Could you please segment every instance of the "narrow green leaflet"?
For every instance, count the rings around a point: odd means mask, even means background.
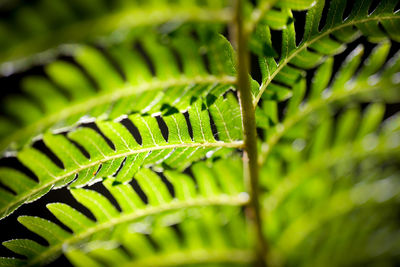
[[[289,8],[293,10],[304,10],[308,9],[316,4],[317,1],[315,0],[284,0],[280,1],[277,1],[276,6],[278,7],[285,8]]]

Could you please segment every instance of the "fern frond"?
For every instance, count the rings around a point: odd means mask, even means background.
[[[292,250],[297,246],[310,234],[326,222],[349,214],[358,208],[363,207],[367,209],[373,207],[389,205],[391,201],[393,203],[400,194],[398,178],[400,177],[397,173],[391,177],[387,177],[383,176],[381,180],[356,185],[354,188],[341,190],[335,193],[327,200],[322,200],[310,211],[293,221],[280,236],[278,242],[277,246],[287,253]],[[300,228],[304,231],[301,233],[293,234]],[[313,218],[312,223],[310,223],[310,218]]]
[[[369,248],[372,244],[370,239],[380,227],[392,224],[378,215],[374,227],[366,227],[360,235],[346,238],[356,238],[357,250],[347,244],[322,242],[321,235],[327,241],[345,235],[336,227],[329,236],[324,230],[331,221],[339,221],[349,234],[359,232],[358,226],[370,221],[363,217],[365,221],[347,225],[348,221],[359,220],[359,211],[371,215],[373,209],[396,207],[395,201],[399,193],[397,168],[399,149],[399,119],[398,115],[383,123],[386,104],[399,102],[399,83],[396,75],[399,71],[399,53],[387,60],[391,45],[387,38],[397,39],[396,33],[385,33],[374,31],[380,22],[386,31],[385,20],[397,20],[397,13],[392,13],[395,3],[381,2],[372,14],[368,15],[369,2],[357,1],[348,18],[342,22],[345,2],[331,1],[331,7],[325,27],[319,33],[318,26],[323,7],[322,0],[306,14],[308,22],[302,42],[296,48],[294,27],[283,29],[283,42],[289,41],[289,46],[283,45],[281,58],[278,65],[272,57],[264,57],[265,61],[260,64],[262,68],[264,91],[256,96],[254,105],[262,106],[256,108],[258,126],[264,129],[265,141],[259,161],[263,169],[261,183],[270,192],[265,195],[264,207],[265,217],[269,219],[265,226],[265,235],[272,247],[269,262],[279,265],[310,263],[309,259],[318,254],[311,262],[317,266],[325,265],[360,264],[376,261],[379,266],[380,260]],[[363,57],[364,50],[361,44],[349,55],[332,78],[334,58],[329,57],[344,50],[343,44],[352,41],[359,36],[360,32],[374,42],[380,42],[368,57]],[[318,66],[309,89],[302,69],[310,69]],[[281,120],[278,114],[278,102],[288,101]],[[359,103],[371,103],[362,115]],[[395,253],[395,245],[384,248],[385,253]],[[387,237],[399,230],[394,222]],[[342,256],[350,251],[354,253],[350,256]]]
[[[263,107],[264,111],[258,110],[259,126],[269,130],[267,140],[263,145],[262,154],[259,162],[263,162],[271,150],[285,134],[289,133],[305,119],[314,113],[334,104],[341,106],[354,102],[371,101],[375,102],[382,101],[387,103],[398,101],[399,98],[398,89],[400,85],[394,78],[396,74],[400,69],[399,53],[386,63],[386,58],[390,47],[389,43],[382,43],[374,49],[361,67],[360,66],[363,53],[363,47],[359,46],[349,55],[331,82],[333,63],[333,58],[328,58],[317,70],[310,89],[310,94],[308,98],[304,99],[307,88],[304,78],[294,86],[283,121],[279,122],[277,115],[277,103],[273,101],[276,96],[273,92],[265,95],[266,100]]]
[[[96,243],[77,249],[72,248],[66,252],[67,257],[77,266],[83,266],[82,259],[89,259],[100,266],[105,262],[111,265],[117,264],[123,266],[182,266],[189,265],[211,264],[219,266],[226,266],[230,264],[237,266],[246,266],[254,261],[254,257],[253,252],[249,251],[246,233],[246,224],[240,216],[241,213],[233,209],[216,209],[203,208],[188,210],[185,220],[171,227],[156,227],[152,228],[148,235],[157,245],[160,251],[156,251],[152,245],[145,239],[146,235],[133,232],[133,229],[124,229],[117,238],[118,242],[113,244],[107,243]],[[121,245],[126,248],[128,253],[124,252],[119,245]],[[139,253],[143,251],[143,247],[146,247],[147,254]],[[174,229],[179,229],[180,236],[178,237]],[[224,222],[226,219],[228,223]]]
[[[263,54],[259,51],[255,50],[260,56],[260,66],[262,73],[262,83],[258,90],[254,90],[254,107],[258,103],[265,91],[269,88],[274,91],[285,89],[273,82],[280,82],[291,89],[304,75],[304,69],[310,69],[320,64],[324,57],[334,55],[343,51],[346,43],[352,42],[361,35],[368,37],[369,41],[378,42],[390,38],[398,42],[400,36],[395,25],[400,25],[400,17],[398,12],[394,13],[394,9],[398,1],[381,1],[371,14],[369,10],[372,1],[355,1],[348,17],[343,19],[343,15],[347,1],[330,1],[329,8],[330,6],[325,25],[320,25],[322,13],[325,4],[325,0],[319,0],[307,13],[304,35],[300,44],[296,46],[296,36],[293,19],[289,21],[288,25],[282,25],[282,49],[278,62],[274,58],[272,54]],[[264,52],[268,48],[273,51],[271,40],[271,34],[268,25],[260,23],[257,28],[253,36],[253,42],[257,44],[256,47],[264,47]],[[283,9],[287,17],[293,17],[290,10]],[[381,25],[387,32],[383,32],[378,25]],[[321,31],[318,28],[323,27]]]
[[[306,130],[306,126],[301,130],[301,134],[295,135],[287,138],[289,142],[294,141],[291,147],[286,142],[276,149],[271,157],[264,167],[267,174],[269,168],[274,168],[269,171],[271,179],[262,181],[266,186],[275,188],[271,193],[271,200],[275,204],[268,207],[273,209],[290,194],[291,191],[308,178],[318,174],[318,172],[330,169],[336,166],[344,166],[342,172],[352,168],[352,162],[366,162],[370,165],[376,165],[384,160],[392,159],[397,160],[400,147],[395,141],[399,136],[400,118],[398,115],[391,118],[384,122],[384,129],[379,129],[384,111],[381,104],[371,104],[367,109],[362,117],[358,108],[351,108],[344,112],[335,124],[332,119],[324,116],[318,120],[324,121],[317,126],[309,126],[310,129]],[[274,165],[278,157],[282,163],[286,162],[292,166],[286,174],[282,173],[280,168]],[[359,119],[359,125],[355,125],[352,119]],[[374,159],[374,164],[370,164],[368,158]],[[353,127],[349,127],[350,122]]]
[[[210,94],[218,97],[231,88],[235,81],[232,49],[228,41],[219,35],[212,34],[211,43],[202,45],[201,41],[196,41],[187,35],[183,35],[173,38],[166,44],[162,44],[155,36],[150,34],[140,42],[152,62],[149,66],[137,51],[133,51],[123,46],[118,46],[109,49],[111,60],[99,50],[88,46],[83,46],[76,52],[75,59],[78,65],[63,61],[58,61],[48,64],[45,68],[49,78],[38,76],[24,78],[22,84],[25,94],[21,96],[16,96],[5,99],[4,104],[6,112],[0,120],[0,151],[7,148],[18,149],[23,145],[30,142],[31,138],[45,132],[49,128],[56,131],[83,121],[99,119],[114,119],[122,115],[136,112],[153,114],[158,113],[170,105],[181,111],[186,110],[194,99],[203,98]],[[206,55],[211,67],[209,73],[200,51],[207,49]],[[121,75],[113,65],[114,60],[121,69]],[[174,48],[178,51],[179,59],[174,56]],[[178,63],[182,61],[182,71]]]
[[[150,228],[148,233],[136,233],[133,227],[123,230],[116,236],[116,240],[112,243],[108,242],[94,242],[80,248],[72,248],[66,250],[67,257],[77,266],[84,266],[86,259],[102,267],[104,263],[111,265],[132,266],[179,266],[209,264],[220,266],[228,266],[233,264],[237,266],[247,266],[254,261],[254,255],[248,248],[248,240],[246,224],[237,209],[219,208],[221,209],[200,208],[187,211],[186,218],[181,222],[169,227],[154,225]],[[148,242],[149,238],[154,241],[159,250],[157,250]],[[122,247],[126,248],[125,252]]]
[[[102,42],[118,42],[121,36],[130,36],[135,30],[140,33],[147,27],[160,25],[164,23],[200,22],[215,23],[225,23],[231,19],[230,4],[226,1],[209,1],[205,4],[194,1],[129,1],[116,1],[108,2],[97,0],[82,3],[77,0],[57,2],[45,0],[40,0],[29,6],[24,5],[11,8],[0,21],[0,67],[2,74],[8,75],[16,71],[27,67],[37,62],[48,60],[61,50],[60,45],[81,43],[93,41]],[[67,47],[70,52],[73,47]]]
[[[57,166],[50,158],[35,148],[29,147],[24,149],[17,154],[18,159],[35,174],[38,179],[38,184],[16,170],[1,167],[1,182],[16,191],[14,195],[1,188],[0,203],[1,217],[6,216],[22,204],[36,199],[46,193],[52,188],[59,188],[69,184],[69,188],[82,187],[88,184],[92,184],[106,177],[115,176],[117,182],[127,182],[131,180],[133,175],[143,166],[163,165],[183,170],[193,162],[221,148],[238,148],[242,147],[241,134],[241,124],[239,107],[236,98],[229,94],[225,97],[210,101],[208,109],[199,98],[188,110],[188,119],[180,112],[159,116],[159,120],[164,121],[168,136],[163,135],[159,123],[155,117],[136,114],[131,115],[119,122],[105,121],[96,123],[99,131],[86,127],[80,127],[66,135],[60,134],[45,134],[43,140],[46,145],[62,163],[62,167]],[[210,115],[214,120],[217,136],[214,136],[210,120]],[[132,134],[127,127],[136,128],[137,132]],[[106,140],[112,142],[112,147],[108,144]]]
[[[263,202],[265,216],[270,219],[265,226],[266,235],[270,240],[270,244],[274,247],[271,259],[275,257],[290,261],[292,257],[297,263],[301,257],[295,252],[300,248],[307,249],[309,245],[306,240],[313,237],[315,231],[321,231],[331,221],[354,214],[357,219],[359,209],[368,211],[372,208],[380,209],[394,205],[400,193],[396,165],[398,165],[400,148],[400,118],[398,114],[381,123],[384,113],[384,104],[374,103],[368,106],[362,116],[359,107],[352,106],[344,111],[335,122],[327,107],[309,120],[304,121],[270,152],[268,159],[262,167],[262,183],[269,191]],[[374,230],[370,228],[361,238],[358,249],[362,250],[371,244],[369,240]],[[347,256],[347,260],[354,260],[354,264],[377,257],[369,251],[363,256],[355,256],[362,252],[357,251],[354,258]],[[319,257],[320,263],[329,261],[335,250],[328,250],[326,255]],[[378,216],[380,225],[389,223],[382,216]],[[387,247],[388,251],[396,251],[394,247]],[[350,230],[358,233],[358,228]],[[315,247],[313,253],[319,253]]]
[[[8,241],[3,244],[14,252],[28,257],[24,264],[28,266],[35,265],[52,260],[62,253],[63,249],[83,241],[92,240],[107,240],[124,228],[136,222],[138,226],[145,224],[150,218],[158,218],[168,224],[179,222],[180,218],[193,207],[220,206],[241,206],[248,202],[248,197],[244,190],[240,159],[219,160],[211,169],[203,161],[192,166],[195,182],[187,175],[174,171],[165,172],[166,177],[172,185],[174,195],[173,197],[159,175],[148,169],[142,169],[135,175],[135,179],[145,196],[146,204],[130,184],[120,184],[115,178],[109,178],[104,181],[104,185],[115,198],[122,212],[120,212],[102,195],[94,191],[85,189],[69,189],[77,201],[89,209],[97,221],[91,220],[80,212],[65,204],[59,203],[47,204],[48,209],[66,226],[73,232],[71,234],[56,224],[41,218],[28,216],[20,216],[18,220],[26,227],[42,237],[48,242],[50,246],[44,246],[30,240],[20,239]],[[223,174],[229,174],[230,180],[226,181]],[[2,263],[11,261],[9,259],[2,259]],[[170,218],[175,220],[169,223]],[[124,233],[121,237],[127,237]],[[31,247],[37,249],[32,251]],[[32,245],[26,247],[28,243]],[[16,265],[20,261],[16,260]]]
[[[361,172],[362,178],[353,172],[344,175],[340,178],[328,172],[308,178],[298,185],[291,193],[292,197],[296,196],[297,201],[296,205],[290,199],[279,205],[278,209],[268,215],[272,222],[267,231],[274,246],[275,257],[283,257],[288,261],[301,261],[302,256],[306,258],[310,252],[319,254],[317,261],[321,264],[333,261],[332,265],[339,266],[343,263],[360,264],[375,262],[383,262],[396,257],[397,245],[400,239],[397,234],[399,230],[398,224],[392,213],[398,208],[397,201],[400,193],[399,188],[399,173],[393,170],[377,172],[376,166]],[[344,238],[353,238],[351,244],[343,243],[322,242],[324,247],[314,247],[317,240],[321,235],[323,231],[326,241],[338,234]],[[379,246],[385,256],[383,260],[375,252]],[[353,177],[359,177],[363,182],[352,184]],[[305,255],[299,255],[296,251],[301,247]],[[313,206],[309,205],[310,201],[315,202]],[[352,252],[350,256],[343,252]],[[371,214],[379,214],[379,216],[371,216]],[[296,206],[296,212],[292,210]],[[275,227],[279,224],[279,230]]]

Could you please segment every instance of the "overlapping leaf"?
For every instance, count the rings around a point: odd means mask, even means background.
[[[9,148],[18,148],[29,142],[31,138],[44,132],[49,128],[54,130],[73,125],[81,119],[85,121],[97,118],[106,119],[113,119],[125,114],[129,114],[133,112],[150,113],[157,113],[171,105],[182,111],[186,110],[194,99],[212,94],[218,97],[232,87],[234,71],[232,49],[226,39],[214,33],[209,34],[208,41],[196,41],[187,34],[182,33],[163,44],[154,35],[149,34],[138,43],[138,49],[145,49],[144,55],[149,57],[147,64],[140,51],[129,49],[123,45],[114,47],[104,53],[93,47],[83,46],[76,53],[75,59],[77,64],[61,60],[50,63],[45,68],[48,78],[41,76],[26,77],[22,83],[25,94],[4,99],[4,108],[6,112],[0,118],[0,151]],[[211,70],[207,71],[207,66],[202,58],[201,49],[206,51]],[[178,52],[178,59],[174,54],[175,48]]]
[[[398,183],[399,121],[397,115],[382,124],[386,104],[399,102],[399,85],[397,77],[399,70],[398,53],[391,58],[387,58],[391,45],[386,39],[398,40],[397,31],[389,32],[393,25],[399,24],[397,14],[393,12],[397,1],[381,1],[373,11],[370,7],[372,1],[356,1],[347,18],[342,18],[346,1],[331,1],[326,24],[319,25],[324,4],[321,0],[307,14],[305,33],[302,41],[297,47],[293,24],[282,25],[282,47],[280,55],[265,54],[260,64],[264,81],[258,92],[253,85],[254,105],[262,98],[261,108],[257,108],[258,126],[264,129],[265,142],[262,146],[260,163],[263,167],[261,182],[269,193],[265,194],[264,211],[268,221],[265,225],[265,234],[272,248],[269,260],[272,264],[293,265],[340,266],[346,264],[364,264],[374,262],[378,265],[396,258],[396,247],[400,239],[396,236],[398,225],[389,210],[397,209],[396,200],[400,192]],[[352,41],[364,34],[371,42],[380,42],[365,60],[363,47],[359,46],[349,55],[337,72],[333,74],[334,59],[328,57],[344,51],[344,43]],[[269,29],[264,25],[255,35],[262,36],[265,47],[272,47]],[[312,80],[311,87],[307,88],[304,70],[315,68],[322,63]],[[283,114],[279,115],[278,102],[289,99]],[[356,103],[376,102],[362,109]],[[355,241],[351,243],[339,242],[338,237]],[[367,214],[372,214],[379,211],[375,218],[369,218]],[[379,249],[384,257],[375,254]],[[280,56],[279,61],[275,61],[274,56]],[[252,49],[259,55],[262,51]]]
[[[32,201],[46,193],[52,188],[59,188],[68,184],[72,188],[91,184],[109,176],[115,176],[116,182],[128,182],[139,169],[144,166],[160,165],[183,170],[194,161],[213,153],[224,148],[229,152],[229,148],[238,148],[242,146],[241,137],[241,123],[239,107],[236,99],[232,94],[228,94],[224,97],[208,102],[209,108],[200,99],[193,103],[187,113],[187,118],[181,112],[169,113],[157,117],[133,114],[119,122],[109,121],[98,122],[94,125],[100,130],[87,127],[80,127],[66,134],[46,134],[43,138],[44,143],[61,162],[63,166],[61,167],[54,163],[49,156],[32,147],[27,148],[18,153],[17,158],[37,176],[39,182],[35,182],[19,171],[5,167],[1,167],[0,181],[14,191],[14,194],[1,188],[1,217],[5,216],[24,203]],[[214,119],[215,133],[213,133],[210,117]],[[164,126],[159,125],[160,121],[164,122]],[[112,145],[108,144],[107,139]]]
[[[36,217],[26,216],[21,216],[18,220],[29,229],[44,238],[50,245],[44,246],[33,241],[24,239],[11,240],[4,243],[5,246],[17,253],[27,257],[26,261],[15,259],[2,258],[0,264],[10,266],[35,265],[53,260],[65,249],[72,245],[88,240],[111,240],[115,238],[124,238],[123,242],[128,242],[130,249],[142,250],[146,248],[134,242],[129,237],[141,239],[137,234],[121,234],[128,227],[144,232],[151,225],[151,221],[155,218],[165,225],[178,223],[186,213],[191,214],[189,207],[221,206],[233,206],[246,204],[248,198],[243,185],[241,160],[237,159],[221,160],[211,166],[204,162],[194,164],[191,168],[194,178],[176,171],[166,171],[163,178],[156,173],[148,169],[143,169],[135,174],[135,186],[119,183],[115,177],[105,180],[104,185],[115,198],[122,212],[116,209],[106,197],[94,191],[85,189],[71,189],[70,191],[76,200],[88,208],[97,221],[91,220],[80,212],[65,204],[59,203],[52,203],[46,207],[66,226],[70,229],[72,233],[65,231],[58,225],[47,220]],[[162,180],[167,179],[171,185],[172,189]],[[211,239],[220,243],[219,236]],[[168,242],[172,246],[174,240],[162,240]],[[143,192],[144,196],[140,196],[138,187]],[[205,225],[213,228],[213,223]],[[229,174],[230,180],[224,179]],[[195,243],[191,244],[195,247],[199,245]],[[214,215],[208,218],[214,220]],[[144,254],[137,257],[145,256]]]
[[[287,261],[287,264],[307,262],[311,255],[320,255],[312,261],[317,265],[331,264],[336,267],[348,262],[354,264],[362,264],[372,262],[382,263],[381,259],[369,248],[383,245],[387,241],[377,240],[378,244],[374,244],[370,239],[382,228],[391,225],[384,236],[388,237],[394,234],[394,241],[381,250],[388,255],[383,261],[393,257],[399,240],[396,236],[399,227],[387,213],[378,214],[375,219],[369,219],[364,216],[380,209],[387,210],[396,209],[396,200],[399,194],[398,176],[400,125],[398,113],[384,122],[386,103],[398,102],[398,85],[394,78],[399,69],[398,58],[395,57],[383,67],[389,47],[389,43],[383,43],[376,47],[365,61],[363,66],[359,68],[363,49],[359,47],[349,55],[331,82],[333,60],[329,59],[317,70],[307,97],[303,100],[306,90],[305,82],[295,86],[284,117],[280,123],[277,112],[277,103],[270,100],[263,102],[263,112],[259,111],[259,126],[266,129],[266,141],[262,146],[262,183],[269,193],[265,195],[264,209],[266,217],[271,218],[265,226],[266,235],[273,247],[270,261]],[[326,244],[320,240],[322,233],[333,239],[341,235],[336,227],[345,227],[350,239],[356,238],[357,249],[340,242]],[[365,227],[359,235],[354,235],[360,230],[358,224],[363,225],[368,222],[371,227]],[[352,251],[351,256],[340,254]],[[296,252],[301,248],[305,254]],[[328,226],[331,236],[325,231]],[[363,108],[357,102],[363,102]],[[350,225],[343,226],[349,220]],[[372,102],[366,107],[365,102]]]
[[[265,214],[270,219],[265,228],[265,232],[273,249],[272,258],[296,263],[309,262],[310,255],[320,255],[312,260],[315,264],[339,266],[344,263],[361,264],[372,262],[379,264],[390,259],[394,259],[397,250],[399,225],[393,215],[398,206],[397,202],[400,193],[398,166],[399,160],[400,120],[398,115],[387,120],[380,126],[384,110],[382,104],[371,104],[362,116],[357,108],[350,108],[339,117],[336,123],[325,115],[320,118],[323,122],[309,130],[307,134],[303,133],[293,137],[292,143],[282,142],[269,157],[263,169],[264,184],[270,191],[263,202]],[[337,235],[355,242],[350,243],[337,241]],[[381,251],[386,257],[380,258],[374,251]],[[324,242],[335,238],[336,242]],[[297,252],[301,246],[302,251],[301,255]],[[351,255],[345,255],[351,250]],[[359,122],[355,127],[355,121]],[[321,236],[325,237],[323,242]]]

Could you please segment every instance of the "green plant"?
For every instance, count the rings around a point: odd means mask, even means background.
[[[23,257],[0,257],[0,266],[32,266],[50,263],[63,253],[75,266],[169,266],[190,265],[323,266],[366,265],[393,266],[400,261],[398,250],[400,243],[398,216],[399,204],[400,116],[393,113],[400,99],[400,62],[397,43],[400,39],[400,17],[396,9],[398,1],[385,0],[329,1],[320,0],[218,1],[54,1],[38,0],[32,4],[18,8],[0,23],[0,58],[3,75],[40,63],[44,72],[39,75],[23,75],[20,94],[7,95],[3,102],[4,115],[0,118],[0,147],[5,156],[24,165],[0,164],[0,215],[5,218],[21,206],[36,200],[54,189],[64,188],[90,212],[61,203],[50,203],[46,207],[58,219],[57,223],[34,216],[19,216],[18,221],[48,242],[18,239],[3,242],[4,246]],[[109,192],[107,197],[90,188],[100,181]],[[304,32],[295,34],[295,26],[304,23]],[[304,22],[293,15],[307,12]]]

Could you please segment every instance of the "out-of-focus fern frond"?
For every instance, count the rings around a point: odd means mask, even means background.
[[[375,262],[379,265],[391,258],[396,259],[397,245],[400,241],[398,236],[399,226],[394,216],[400,193],[398,166],[400,159],[400,118],[398,114],[381,123],[386,107],[381,103],[371,103],[362,114],[358,105],[352,105],[344,109],[335,120],[328,105],[317,113],[298,123],[296,127],[286,133],[275,146],[271,147],[266,161],[262,167],[262,184],[268,191],[264,199],[264,216],[269,219],[265,226],[265,234],[273,248],[270,260],[280,265],[308,265],[312,257],[313,264],[339,266],[346,264],[364,264],[368,262]],[[380,250],[382,254],[374,254]],[[315,259],[310,255],[318,255]],[[380,214],[374,214],[378,209]]]
[[[38,217],[24,216],[19,217],[19,221],[27,228],[44,238],[49,243],[48,247],[26,239],[17,239],[8,241],[2,244],[19,254],[27,257],[23,264],[30,266],[35,265],[53,260],[68,247],[88,240],[112,240],[117,237],[124,238],[123,242],[128,242],[131,249],[139,250],[144,249],[140,243],[137,244],[121,231],[127,227],[139,231],[148,231],[149,223],[157,218],[160,223],[169,225],[178,223],[185,218],[185,214],[194,214],[190,208],[212,206],[238,206],[243,205],[248,201],[248,197],[244,190],[240,160],[236,159],[221,160],[212,165],[212,169],[204,162],[194,164],[191,169],[194,175],[194,180],[187,175],[174,171],[167,171],[163,174],[158,174],[148,169],[143,169],[134,175],[137,186],[119,183],[116,178],[110,178],[104,181],[104,185],[117,201],[121,212],[116,209],[106,197],[92,190],[82,189],[71,189],[70,191],[76,200],[89,209],[97,221],[93,221],[81,213],[66,204],[58,203],[48,204],[48,208],[72,233],[63,230],[59,225]],[[3,258],[0,263],[14,262],[11,266],[18,266],[21,261]],[[174,240],[159,240],[164,242],[172,246]],[[210,236],[216,242],[222,241],[218,236]],[[212,222],[208,222],[205,227],[217,227]],[[145,196],[142,196],[137,192],[138,186]],[[195,239],[191,240],[193,246],[197,246]],[[218,219],[208,214],[210,220]],[[167,180],[171,187],[169,188],[163,179]],[[223,179],[229,174],[230,180]],[[137,236],[138,239],[144,238]],[[145,256],[144,254],[137,257]],[[136,235],[132,234],[132,238]]]
[[[88,261],[99,266],[111,265],[130,266],[199,266],[209,264],[216,266],[247,266],[254,261],[254,253],[248,248],[249,243],[247,227],[245,222],[236,208],[226,208],[203,208],[187,210],[187,217],[181,222],[170,227],[156,227],[150,228],[148,233],[140,234],[131,229],[124,230],[119,233],[114,243],[106,242],[101,243],[96,242],[77,249],[73,247],[66,251],[67,257],[77,266],[86,266]],[[148,242],[148,237],[155,242],[158,249],[157,251],[152,244]]]
[[[153,35],[149,34],[137,44],[139,51],[144,48],[145,52],[133,51],[125,46],[117,46],[104,53],[95,47],[83,46],[77,51],[75,57],[76,64],[60,60],[48,64],[45,68],[48,78],[41,76],[26,77],[22,83],[25,95],[11,96],[3,100],[5,112],[0,119],[0,151],[9,148],[18,148],[31,141],[32,137],[43,133],[50,128],[54,131],[82,122],[92,121],[98,118],[103,119],[114,119],[120,116],[134,112],[153,114],[162,112],[172,106],[181,111],[187,110],[191,103],[199,98],[206,98],[209,94],[218,97],[231,88],[235,80],[232,50],[227,40],[212,32],[206,41],[195,40],[187,34],[182,34],[163,43]],[[204,62],[201,51],[205,51],[205,56],[208,57],[209,66]],[[143,57],[143,53],[148,56],[150,62],[146,62]],[[176,58],[174,52],[178,50]]]
[[[24,68],[35,62],[43,61],[52,56],[60,45],[82,43],[90,41],[111,41],[120,39],[124,36],[128,35],[135,29],[139,29],[145,26],[156,26],[164,23],[179,24],[186,22],[225,23],[231,19],[230,2],[225,0],[203,1],[171,1],[167,0],[147,1],[129,1],[119,0],[115,1],[99,0],[82,1],[74,0],[63,1],[41,0],[33,3],[9,8],[5,14],[0,20],[0,72],[7,75],[19,69]]]

